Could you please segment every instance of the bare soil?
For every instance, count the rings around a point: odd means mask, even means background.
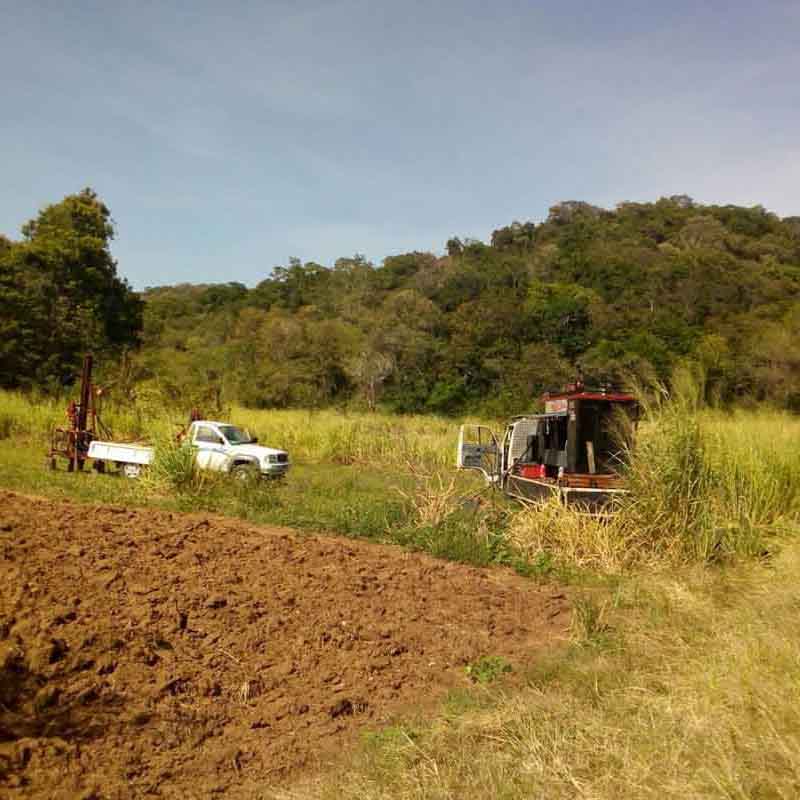
[[[253,525],[233,519],[51,501],[0,490],[0,796],[29,798],[251,797],[308,769],[325,767],[359,730],[375,728],[439,699],[450,687],[467,684],[464,666],[483,655],[502,655],[520,666],[563,637],[568,619],[567,599],[556,587],[537,584],[504,570],[484,570],[442,561],[397,548]]]

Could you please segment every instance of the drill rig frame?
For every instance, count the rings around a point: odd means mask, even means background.
[[[50,469],[56,470],[58,457],[67,460],[67,471],[83,470],[88,454],[89,445],[95,437],[98,420],[98,415],[96,399],[100,392],[92,383],[93,357],[90,353],[84,357],[81,375],[79,402],[70,401],[67,410],[68,425],[64,427],[57,427],[52,431],[50,447],[47,458]]]

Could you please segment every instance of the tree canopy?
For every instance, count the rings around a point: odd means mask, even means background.
[[[722,400],[740,398],[767,399],[792,407],[800,407],[800,338],[792,335],[800,314],[800,225],[795,217],[783,220],[759,207],[704,206],[681,194],[652,203],[622,203],[610,211],[575,200],[555,204],[544,223],[516,222],[493,232],[490,244],[453,236],[447,242],[444,257],[418,251],[390,257],[377,267],[360,256],[339,259],[332,268],[293,260],[247,292],[228,284],[217,287],[164,287],[145,291],[144,371],[177,395],[186,382],[207,380],[201,367],[215,351],[224,365],[217,379],[228,399],[264,406],[315,406],[353,402],[405,412],[510,413],[530,409],[540,391],[580,375],[587,381],[624,382],[630,375],[667,380],[677,361],[690,358],[701,364],[709,377],[709,391]],[[228,300],[210,306],[206,299],[212,291]]]
[[[142,322],[142,301],[117,274],[116,263],[110,254],[110,243],[114,235],[114,226],[109,210],[90,188],[45,208],[22,228],[20,241],[0,239],[0,385],[7,387],[51,387],[70,382],[78,370],[83,353],[92,350],[112,357],[124,348],[138,345]]]
[[[780,218],[760,207],[700,205],[684,194],[649,203],[623,202],[610,211],[577,200],[554,204],[545,222],[514,222],[493,232],[489,243],[453,236],[446,243],[446,255],[414,252],[388,257],[378,266],[359,255],[338,259],[331,267],[295,259],[272,270],[253,289],[239,283],[153,287],[138,298],[118,275],[108,247],[115,230],[108,210],[89,189],[44,210],[23,228],[21,241],[0,238],[0,383],[6,386],[45,385],[74,371],[82,351],[99,343],[112,354],[137,344],[141,327],[141,347],[128,365],[129,373],[176,401],[219,402],[223,399],[260,407],[317,406],[353,403],[405,412],[508,414],[530,409],[541,391],[582,374],[585,381],[621,382],[632,376],[667,379],[677,362],[691,359],[706,371],[710,393],[719,400],[754,399],[800,409],[800,217]]]

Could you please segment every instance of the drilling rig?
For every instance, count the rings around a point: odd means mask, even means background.
[[[87,457],[89,446],[95,435],[98,420],[96,398],[99,393],[92,383],[93,357],[90,353],[84,357],[81,375],[79,402],[70,401],[67,410],[68,425],[64,427],[56,427],[52,432],[50,449],[47,457],[50,469],[56,470],[58,457],[63,458],[67,460],[67,471],[82,470]]]

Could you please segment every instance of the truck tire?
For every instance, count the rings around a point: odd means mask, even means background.
[[[242,483],[250,483],[255,482],[259,475],[257,467],[255,465],[247,463],[234,465],[231,469],[230,472],[231,477]]]
[[[141,477],[142,471],[142,466],[138,464],[128,463],[122,463],[120,467],[121,474],[125,477],[133,480]]]

